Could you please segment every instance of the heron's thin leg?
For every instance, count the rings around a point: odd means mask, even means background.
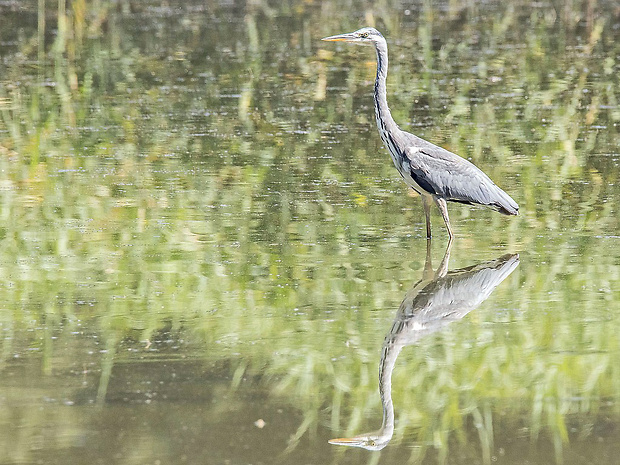
[[[435,200],[441,213],[446,225],[449,236],[450,243],[454,237],[451,227],[447,207],[447,203],[445,199],[436,196]]]
[[[425,213],[426,221],[427,239],[431,239],[431,222],[430,211],[432,203],[431,202],[431,197],[430,197],[426,195],[422,195],[422,199]]]
[[[432,267],[432,263],[431,246],[432,242],[429,237],[427,241],[426,254],[425,263],[424,267],[422,281],[428,281],[434,279],[434,272]]]

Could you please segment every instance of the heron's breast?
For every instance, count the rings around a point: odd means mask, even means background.
[[[376,113],[376,121],[378,129],[380,136],[390,155],[395,166],[403,176],[402,169],[402,160],[403,156],[400,152],[387,130],[385,126],[378,113]]]
[[[377,116],[377,126],[382,140],[387,149],[396,168],[405,182],[420,194],[428,194],[412,177],[408,158],[404,154],[398,147],[384,126],[381,120]]]

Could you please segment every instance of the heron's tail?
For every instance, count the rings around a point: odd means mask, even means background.
[[[493,201],[490,206],[495,209],[499,212],[505,215],[518,215],[519,205],[505,192],[499,187],[495,186],[498,189],[494,197]]]

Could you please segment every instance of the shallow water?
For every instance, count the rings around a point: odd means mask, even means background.
[[[557,7],[547,2],[441,4],[389,2],[374,8],[359,2],[229,3],[130,1],[88,3],[75,0],[64,11],[48,1],[46,15],[38,15],[36,2],[0,2],[0,295],[0,463],[440,463],[616,463],[620,448],[620,332],[619,93],[620,16],[612,1]],[[449,205],[456,241],[446,257],[447,236],[440,216],[433,210],[434,237],[427,252],[422,203],[400,180],[376,132],[372,107],[374,52],[368,48],[321,42],[319,38],[374,22],[390,42],[389,100],[395,119],[406,129],[471,159],[519,202],[522,211],[516,219],[461,205]],[[387,396],[387,374],[395,428],[379,452],[327,443],[381,428]],[[510,272],[486,287],[465,278],[480,272],[490,274],[510,255]]]

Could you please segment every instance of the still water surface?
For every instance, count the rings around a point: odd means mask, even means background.
[[[290,463],[615,464],[620,454],[620,215],[620,92],[620,16],[615,2],[467,2],[381,2],[380,7],[363,2],[84,2],[49,2],[43,15],[36,2],[0,2],[0,464]],[[450,252],[440,215],[433,211],[434,237],[427,250],[422,202],[403,185],[376,133],[372,104],[375,53],[369,48],[321,43],[319,38],[367,25],[375,25],[387,36],[392,60],[387,91],[394,116],[402,127],[473,160],[522,206],[516,219],[455,204],[449,210],[457,237]],[[328,443],[378,430],[367,449]]]

